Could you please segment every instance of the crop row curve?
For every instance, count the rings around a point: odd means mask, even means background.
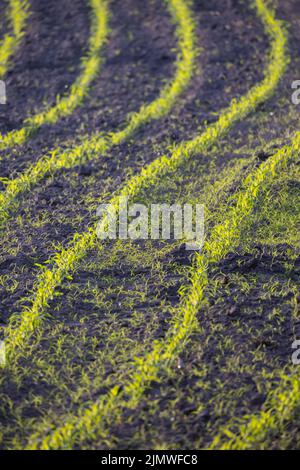
[[[61,97],[57,97],[56,103],[53,107],[48,107],[39,113],[24,120],[24,125],[21,129],[12,131],[4,135],[0,134],[0,151],[15,145],[21,145],[29,138],[40,128],[46,124],[50,125],[56,123],[60,118],[70,115],[83,101],[87,95],[93,81],[99,72],[103,61],[101,54],[101,50],[107,40],[109,29],[108,25],[109,15],[109,0],[89,0],[92,12],[91,13],[92,20],[89,41],[89,46],[87,55],[81,59],[81,72],[71,87],[68,95]]]

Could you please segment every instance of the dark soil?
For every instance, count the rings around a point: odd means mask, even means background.
[[[286,268],[289,246],[281,246],[279,255],[273,256],[271,246],[255,246],[254,252],[246,253],[242,250],[230,254],[209,272],[210,280],[218,282],[218,299],[208,293],[208,304],[199,312],[198,320],[202,330],[196,333],[174,368],[174,377],[151,386],[138,410],[125,416],[129,422],[111,429],[118,448],[154,446],[158,440],[182,448],[207,445],[212,435],[230,418],[259,410],[270,387],[276,386],[279,371],[290,362],[292,335],[300,333],[298,324],[293,323],[289,302],[291,294],[264,299],[264,286],[273,279],[283,285],[289,278],[293,284],[299,283],[299,258],[290,271]],[[208,123],[214,122],[220,112],[234,97],[238,98],[263,77],[262,72],[266,59],[268,41],[254,11],[243,0],[195,0],[193,5],[200,51],[194,79],[171,113],[165,118],[147,125],[129,142],[112,149],[108,157],[99,156],[90,164],[57,173],[23,196],[17,214],[9,222],[0,243],[0,275],[9,278],[7,287],[0,287],[0,326],[4,330],[12,313],[19,313],[24,305],[23,298],[30,294],[40,266],[57,251],[58,244],[65,246],[75,233],[84,231],[95,219],[95,208],[133,173],[167,151],[168,146],[193,137]],[[60,120],[55,126],[45,126],[25,146],[2,152],[3,159],[0,163],[0,176],[12,178],[51,149],[60,146],[65,149],[79,142],[83,136],[99,131],[111,132],[124,126],[127,114],[154,100],[167,80],[172,78],[176,53],[176,37],[164,4],[159,0],[140,1],[136,0],[112,0],[111,36],[104,52],[105,62],[88,98],[70,117]],[[80,57],[86,52],[89,30],[89,10],[85,1],[73,0],[40,2],[33,0],[28,31],[7,77],[8,105],[0,108],[0,127],[2,132],[21,127],[24,118],[42,107],[44,102],[54,104],[56,95],[65,93],[80,71]],[[132,279],[140,276],[149,284],[154,303],[149,299],[134,306],[151,321],[151,308],[158,314],[154,339],[162,338],[169,326],[171,311],[179,302],[178,289],[186,278],[169,271],[171,263],[188,268],[191,263],[190,255],[179,247],[163,260],[166,286],[156,284],[150,272],[134,270],[120,259],[112,269],[96,272],[81,265],[72,279],[73,284],[83,288],[89,282],[104,291],[108,277],[116,288],[122,285],[130,291]],[[298,61],[293,61],[275,96],[251,117],[235,127],[229,138],[237,148],[249,142],[250,147],[261,144],[261,127],[256,118],[288,110],[290,83],[297,78]],[[91,314],[87,335],[91,338],[99,332],[99,322],[108,320],[95,307],[88,295],[82,295],[71,302],[65,287],[58,290],[63,297],[56,298],[50,305],[52,316],[46,322],[45,332],[56,322],[64,324],[67,332],[77,325],[81,315]],[[8,378],[4,392],[17,404],[34,395],[46,396],[55,390],[39,375],[29,378],[20,388]],[[295,58],[300,56],[299,5],[293,0],[279,3],[278,16],[290,21],[290,51]],[[125,328],[132,312],[119,306],[126,299],[110,292],[108,298],[118,319]],[[270,119],[263,136],[267,142],[276,137],[288,138],[284,124]],[[224,148],[229,142],[224,138],[224,146],[217,152],[216,164],[219,168],[238,155]],[[40,417],[47,411],[37,406],[24,410],[24,417]],[[246,293],[232,274],[243,277],[248,284],[255,277],[255,285]],[[269,385],[263,381],[259,389],[253,377],[261,377],[263,371],[274,375]],[[226,367],[237,354],[241,357],[240,369],[235,373]],[[220,350],[227,337],[233,341],[232,351],[222,357]],[[274,308],[280,309],[284,320],[278,324],[276,317],[266,320]],[[218,401],[225,403],[226,394],[232,398],[232,407],[218,410]],[[264,151],[257,154],[257,165],[269,158],[273,151]],[[137,328],[127,332],[134,339],[144,337],[145,331]],[[197,374],[204,364],[207,368],[204,388]],[[253,360],[253,353],[261,350],[265,361]],[[96,261],[98,254],[94,251],[87,256],[86,263]],[[21,367],[30,368],[30,358],[23,358]],[[161,311],[160,302],[167,302],[170,312]],[[242,367],[251,364],[253,375],[242,371]],[[48,351],[46,332],[40,347]],[[68,403],[68,411],[76,413],[76,404]],[[208,161],[210,156],[198,155],[196,161]],[[142,428],[145,441],[134,434]],[[151,404],[157,401],[158,408],[153,416]],[[285,108],[279,103],[285,97]],[[82,365],[78,356],[75,365]],[[104,388],[96,396],[107,392]],[[174,407],[172,400],[179,398]],[[113,372],[108,368],[107,377]]]

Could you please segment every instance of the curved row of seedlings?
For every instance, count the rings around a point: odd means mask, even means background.
[[[27,20],[29,16],[29,4],[28,0],[10,0],[7,14],[9,25],[11,29],[11,32],[6,34],[0,42],[0,78],[3,78],[7,71],[10,63],[11,58],[19,45],[23,37],[24,33],[24,28],[26,24]]]
[[[91,85],[100,70],[103,60],[100,53],[103,46],[107,40],[109,29],[108,25],[109,13],[108,8],[109,0],[90,0],[92,12],[92,23],[87,56],[82,59],[81,64],[82,71],[70,88],[70,93],[66,96],[58,97],[56,103],[53,107],[49,107],[37,114],[26,119],[23,127],[19,130],[12,131],[4,135],[0,135],[0,150],[16,145],[21,145],[41,127],[46,124],[54,124],[61,118],[70,114],[81,104],[88,93]]]
[[[0,447],[22,449],[28,440],[34,440],[34,435],[41,436],[58,426],[65,423],[71,415],[77,416],[82,405],[86,408],[100,393],[126,381],[134,357],[144,355],[146,351],[151,349],[153,340],[162,321],[165,325],[172,309],[172,301],[161,294],[159,286],[163,286],[164,291],[174,284],[174,276],[182,275],[186,283],[187,267],[183,267],[172,255],[180,244],[164,244],[158,248],[149,241],[144,245],[119,240],[97,257],[97,249],[92,251],[96,256],[88,257],[80,263],[80,272],[89,272],[89,281],[81,285],[80,276],[64,283],[64,296],[54,304],[51,303],[52,320],[39,331],[40,337],[23,361],[11,364],[11,369],[7,370],[0,379],[2,391],[1,408],[3,416],[2,442],[0,434]],[[205,163],[201,164],[200,185],[185,186],[191,198],[196,190],[200,200],[205,200],[209,212],[218,206],[218,201],[224,202],[238,176],[242,174],[249,163],[239,160],[219,171],[211,167],[209,174],[213,181],[207,175]],[[7,380],[22,384],[28,375],[32,377],[43,376],[43,383],[50,385],[45,394],[40,391],[39,380],[23,394],[21,402],[9,412],[7,406],[10,394],[6,386]],[[37,421],[28,420],[22,409],[32,409],[32,416],[37,412],[40,416]],[[114,445],[115,437],[108,427],[104,445]],[[33,398],[36,394],[44,396],[37,405]],[[104,443],[103,436],[92,444]],[[179,174],[178,185],[182,181]],[[121,276],[113,276],[117,271]]]
[[[121,392],[116,386],[105,398],[96,403],[75,421],[68,423],[40,442],[33,443],[31,447],[54,448],[69,447],[86,435],[94,435],[95,430],[105,426],[105,418],[112,413],[119,413],[122,409],[135,406],[149,382],[157,377],[163,365],[173,360],[174,356],[188,338],[195,324],[195,315],[203,296],[203,291],[207,283],[206,268],[208,263],[222,258],[227,251],[238,239],[241,224],[250,213],[260,188],[288,158],[289,152],[278,153],[272,159],[264,164],[244,182],[243,189],[237,196],[236,205],[224,223],[215,228],[210,241],[206,243],[203,255],[197,255],[195,272],[192,279],[192,286],[185,300],[182,304],[165,340],[156,342],[151,353],[136,361],[136,370],[130,377],[129,381]],[[284,71],[286,62],[285,49],[286,37],[281,25],[262,0],[256,0],[257,10],[272,38],[272,58],[267,68],[265,80],[254,88],[238,102],[233,102],[228,110],[223,113],[216,124],[208,128],[206,132],[192,141],[180,144],[175,150],[170,158],[162,157],[151,164],[138,175],[132,178],[119,194],[112,198],[111,203],[117,205],[119,195],[135,196],[145,184],[149,184],[168,170],[177,168],[181,163],[195,153],[208,148],[230,129],[233,123],[247,115],[257,104],[270,95]],[[16,352],[15,348],[22,349],[25,345],[27,339],[40,324],[48,302],[55,295],[55,290],[74,267],[75,262],[84,256],[97,240],[95,228],[91,229],[82,235],[76,234],[70,247],[55,256],[55,267],[51,270],[44,270],[37,281],[35,296],[31,307],[24,311],[17,327],[10,325],[8,329],[8,354],[9,360]]]
[[[143,169],[141,173],[131,178],[122,190],[112,197],[110,203],[117,207],[119,195],[131,197],[136,196],[144,185],[149,185],[170,170],[175,170],[186,160],[195,154],[208,149],[230,130],[233,124],[247,115],[260,103],[266,99],[274,90],[285,69],[287,58],[285,54],[286,36],[281,24],[265,4],[263,0],[255,0],[258,12],[272,40],[271,53],[271,60],[268,65],[263,82],[255,86],[243,97],[238,102],[233,101],[228,109],[222,114],[217,122],[211,126],[202,134],[193,140],[182,143],[176,147],[169,159],[165,156],[160,157]],[[69,245],[48,262],[54,265],[53,269],[44,269],[39,276],[35,284],[34,295],[31,306],[25,309],[20,317],[13,316],[7,330],[7,342],[8,358],[12,357],[17,351],[22,349],[31,335],[41,324],[49,302],[55,294],[56,288],[61,285],[64,279],[74,268],[76,262],[84,257],[88,251],[97,241],[96,227],[92,227],[83,234],[75,234]],[[181,0],[172,0],[172,4],[182,3]]]
[[[8,219],[9,214],[17,204],[16,198],[39,181],[47,174],[63,168],[69,168],[93,159],[99,154],[103,155],[114,145],[120,144],[131,137],[134,132],[146,123],[154,119],[158,119],[164,116],[169,112],[188,85],[192,78],[195,59],[197,54],[195,43],[194,24],[191,11],[188,3],[181,0],[166,0],[170,12],[177,26],[176,31],[179,51],[174,79],[162,90],[158,98],[148,105],[143,105],[139,111],[131,116],[127,126],[123,129],[104,137],[99,133],[85,140],[79,145],[70,150],[54,150],[48,155],[42,158],[21,175],[15,179],[7,182],[6,190],[0,194],[0,226]]]

